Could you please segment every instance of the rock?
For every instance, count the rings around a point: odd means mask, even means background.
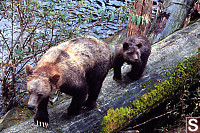
[[[22,122],[32,117],[34,113],[30,111],[27,108],[17,107],[15,108],[14,108],[10,110],[4,115],[2,119],[0,119],[0,131],[2,131],[4,129],[12,126]]]
[[[33,132],[46,132],[50,133],[59,132],[100,132],[101,128],[101,124],[102,118],[106,115],[109,108],[116,108],[125,107],[130,105],[130,101],[133,101],[137,99],[141,96],[147,91],[145,87],[144,89],[141,84],[150,80],[156,82],[156,75],[160,76],[167,71],[163,68],[171,69],[171,65],[176,65],[179,61],[183,61],[185,57],[189,57],[197,54],[198,48],[200,45],[200,21],[191,25],[184,29],[177,31],[161,41],[156,43],[152,46],[152,52],[149,58],[147,66],[142,78],[140,80],[133,82],[125,76],[131,67],[125,64],[122,69],[123,76],[123,80],[120,82],[116,82],[112,80],[113,75],[113,71],[109,72],[104,82],[97,102],[101,106],[93,110],[77,116],[66,119],[64,115],[71,100],[72,99],[68,98],[57,104],[53,108],[49,109],[50,124],[48,128],[39,127],[35,125],[32,118],[24,122],[19,124],[3,130],[2,133],[12,132],[13,133],[18,132],[22,133]],[[113,37],[109,37],[109,38],[105,40],[111,47],[113,54],[117,45],[122,42],[126,34],[126,30],[122,30],[120,33]],[[128,95],[126,95],[128,91]]]

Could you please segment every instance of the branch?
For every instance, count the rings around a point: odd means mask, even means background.
[[[6,39],[0,29],[0,33],[7,47],[10,53],[10,48],[6,40]]]
[[[188,8],[192,8],[192,7],[182,3],[172,2],[170,3],[175,4],[188,7]]]
[[[140,126],[145,124],[155,119],[157,119],[171,113],[178,110],[179,109],[175,109],[173,110],[168,112],[164,114],[162,114],[153,118],[150,119],[144,122],[133,127],[131,128],[133,129]]]
[[[34,35],[35,30],[36,30],[38,25],[42,19],[40,19],[35,25],[35,27],[32,31],[26,38],[26,39],[23,44],[23,46],[32,38],[30,37],[33,33]]]

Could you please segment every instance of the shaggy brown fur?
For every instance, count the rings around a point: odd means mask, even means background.
[[[83,106],[89,110],[90,110],[96,107],[96,101],[102,85],[103,81],[107,74],[109,70],[110,66],[110,51],[108,46],[103,42],[95,38],[80,37],[75,39],[62,43],[49,49],[42,57],[34,69],[29,65],[26,66],[26,72],[28,76],[27,86],[30,96],[28,104],[28,108],[31,109],[38,108],[34,121],[38,122],[36,121],[48,123],[49,121],[47,109],[47,104],[51,93],[53,89],[57,89],[63,92],[72,96],[72,100],[71,104],[68,108],[68,115],[76,115],[80,113]],[[88,93],[88,97],[86,101],[86,99]]]
[[[138,80],[141,77],[145,67],[147,63],[148,58],[151,52],[151,45],[149,41],[148,41],[146,37],[138,35],[135,35],[124,40],[123,44],[121,45],[120,46],[116,51],[113,63],[114,73],[113,79],[117,81],[117,80],[121,80],[121,67],[123,64],[125,62],[132,65],[132,69],[127,75],[134,80]]]

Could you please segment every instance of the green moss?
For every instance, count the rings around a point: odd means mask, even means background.
[[[160,83],[158,84],[154,84],[155,89],[151,89],[151,91],[146,93],[137,100],[133,101],[131,105],[127,107],[118,109],[109,109],[106,116],[104,116],[101,125],[103,126],[102,131],[103,132],[117,132],[115,131],[124,127],[130,123],[133,119],[135,117],[139,114],[144,112],[144,111],[148,110],[149,107],[153,108],[154,107],[158,104],[170,98],[175,92],[178,89],[185,85],[186,81],[188,82],[190,79],[191,85],[197,82],[199,82],[194,80],[197,75],[198,70],[198,65],[197,61],[195,57],[192,57],[182,63],[179,62],[176,66],[174,66],[175,71],[171,74],[170,72],[167,72],[166,75],[169,76],[168,80],[164,80]],[[143,83],[141,86],[146,87],[146,83]]]
[[[151,90],[153,88],[149,87],[148,90]]]
[[[58,129],[56,129],[56,132],[58,133],[62,133],[64,132]]]
[[[142,87],[145,88],[146,88],[147,83],[146,85],[146,83],[142,83]]]
[[[170,74],[170,71],[167,71],[166,74],[167,78]]]
[[[122,95],[125,96],[129,94],[128,90],[125,94]]]
[[[28,113],[27,111],[27,118],[29,119],[33,116],[33,112],[29,111]]]
[[[108,71],[110,72],[114,70],[114,68],[112,68]]]
[[[97,103],[97,107],[100,107],[101,105]]]

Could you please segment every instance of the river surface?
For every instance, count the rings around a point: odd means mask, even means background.
[[[114,13],[115,18],[108,22],[102,22],[102,23],[98,25],[99,20],[98,22],[97,20],[100,16],[100,14],[99,10],[101,9],[106,11],[104,16],[106,17],[109,14],[113,11],[119,10],[118,9],[122,6],[128,5],[126,1],[132,1],[130,0],[84,0],[84,2],[78,8],[77,3],[77,1],[66,0],[62,0],[58,2],[54,0],[49,0],[45,2],[39,0],[40,6],[41,4],[43,7],[47,7],[51,4],[55,5],[53,10],[51,11],[57,12],[58,10],[61,11],[61,15],[65,14],[64,15],[68,22],[61,26],[65,26],[66,31],[72,30],[78,26],[83,28],[84,30],[85,28],[84,33],[89,34],[92,36],[96,36],[97,38],[102,39],[108,37],[112,35],[118,31],[128,26],[128,16],[124,19],[123,23],[120,18],[119,21],[116,16],[118,14]],[[3,18],[1,14],[0,15],[0,29],[5,32],[7,38],[11,38],[11,35],[10,30],[12,29],[11,20],[9,19]],[[88,12],[91,12],[92,16],[92,22],[88,23],[85,24],[85,19],[83,22],[83,18],[88,18],[87,15],[91,13]],[[19,23],[15,22],[17,23],[14,23],[14,31],[16,35],[19,30]],[[119,16],[124,18],[123,13],[127,13],[130,11],[128,10],[124,11],[124,9]],[[82,20],[81,25],[78,23],[79,19],[77,16],[81,16]],[[154,4],[153,8],[156,8],[156,2],[159,0],[153,0]],[[90,26],[94,25],[96,26],[91,29],[93,30],[88,30],[88,27],[92,27]],[[8,4],[7,0],[2,2],[4,2]],[[58,28],[60,27],[55,27]],[[44,29],[39,29],[42,30]],[[59,35],[59,30],[58,33]]]

